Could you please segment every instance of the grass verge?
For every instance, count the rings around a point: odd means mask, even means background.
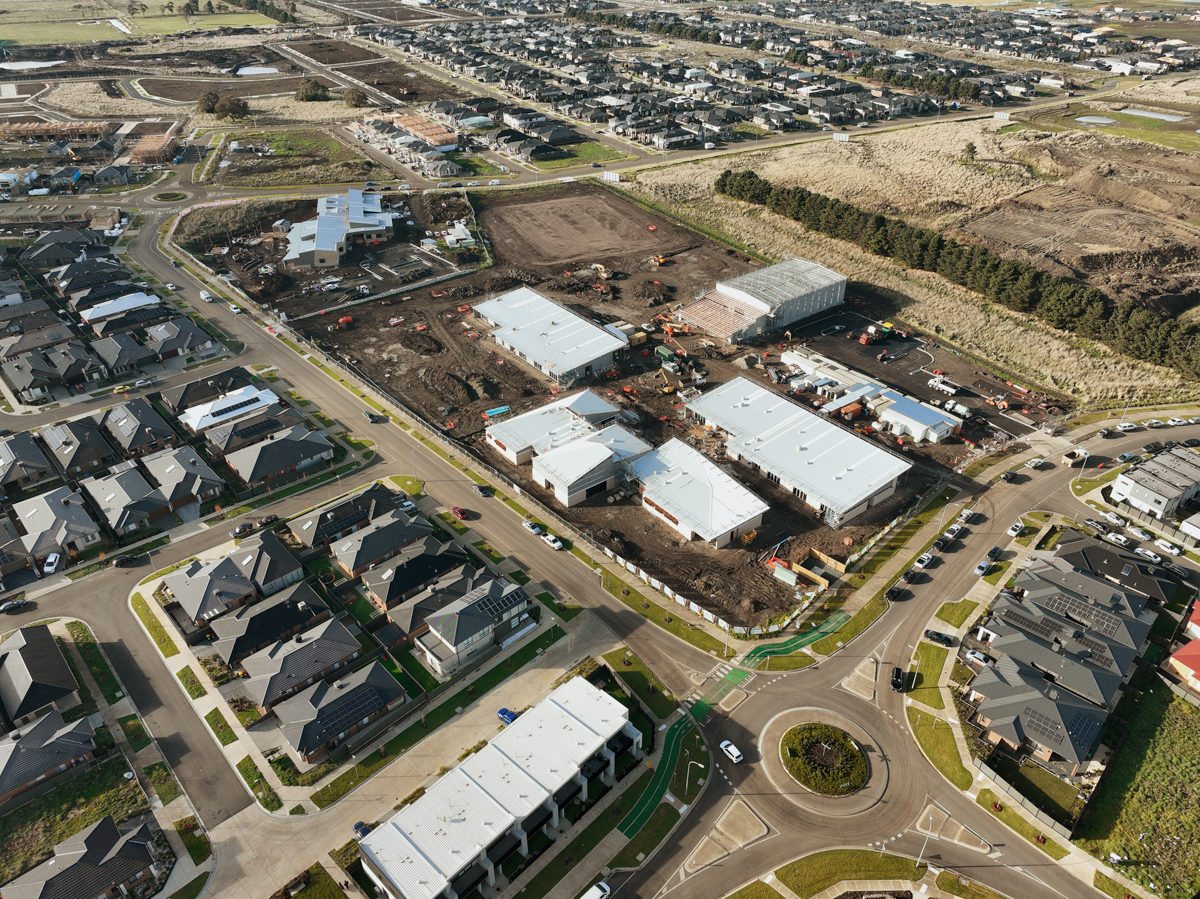
[[[663,802],[655,810],[648,821],[608,864],[613,868],[637,868],[648,858],[680,819],[680,812],[669,803]]]
[[[797,652],[782,656],[768,656],[759,664],[756,670],[765,671],[779,671],[800,670],[816,663],[816,659],[804,652]]]
[[[246,756],[236,766],[239,773],[250,788],[259,804],[268,811],[275,811],[282,807],[282,802],[272,787],[262,775],[250,756]]]
[[[977,804],[988,811],[1015,832],[1056,860],[1060,860],[1069,854],[1069,850],[1057,843],[1043,836],[1044,842],[1039,843],[1035,837],[1042,834],[1041,830],[1031,824],[1023,817],[999,800],[996,794],[988,789],[982,789],[976,797]],[[996,811],[993,807],[993,803],[999,803],[1002,810]]]
[[[198,699],[208,694],[206,688],[203,686],[190,666],[186,666],[177,672],[176,676],[180,681],[189,695],[193,699]]]
[[[159,620],[140,593],[134,593],[131,602],[136,615],[147,629],[156,646],[165,659],[178,654],[179,650]]]
[[[983,886],[972,883],[963,884],[960,880],[959,876],[948,871],[944,871],[938,874],[936,881],[937,888],[943,892],[966,899],[1004,899],[1006,898]]]
[[[78,621],[68,621],[66,626],[96,684],[99,688],[107,704],[113,705],[125,695],[87,626]]]
[[[956,628],[962,626],[977,607],[978,603],[964,599],[956,602],[950,602],[944,603],[936,614],[937,618],[946,622]]]
[[[568,605],[559,603],[551,593],[547,592],[536,594],[536,599],[557,615],[565,622],[569,622],[582,611],[582,607],[578,606]]]
[[[153,742],[146,732],[142,723],[136,714],[132,714],[118,718],[118,723],[133,752],[137,752],[149,745]]]
[[[958,748],[949,724],[944,720],[925,712],[921,712],[910,706],[906,708],[910,725],[923,752],[932,764],[955,786],[964,792],[971,787],[972,776],[962,763]]]
[[[801,899],[807,899],[844,880],[897,880],[918,881],[925,875],[926,865],[919,865],[910,859],[863,850],[844,849],[822,852],[804,858],[776,870],[775,876]]]
[[[201,874],[170,896],[170,899],[198,899],[205,887],[210,874],[206,872]]]
[[[784,899],[779,893],[768,885],[760,881],[756,881],[729,895],[726,899]]]
[[[211,842],[193,815],[176,821],[175,827],[193,863],[197,865],[208,859],[211,855]]]
[[[948,655],[948,649],[921,641],[918,646],[919,655],[917,659],[918,664],[914,675],[910,677],[910,688],[907,693],[912,699],[929,707],[940,710],[945,708],[944,701],[938,683]],[[910,664],[910,672],[913,670]]]
[[[654,715],[661,720],[665,719],[673,713],[677,707],[676,701],[664,692],[663,686],[639,658],[627,649],[619,649],[605,655],[604,659]]]
[[[830,655],[867,629],[887,608],[887,602],[880,597],[874,597],[847,622],[835,632],[811,645],[814,652],[824,655]]]
[[[175,779],[164,763],[159,762],[144,767],[143,772],[150,781],[161,802],[165,806],[182,794]]]
[[[1128,892],[1119,882],[1099,871],[1095,871],[1093,885],[1103,893],[1115,899],[1126,899]]]
[[[228,745],[236,741],[238,738],[236,734],[232,729],[219,709],[213,709],[203,717],[217,737],[222,746]]]

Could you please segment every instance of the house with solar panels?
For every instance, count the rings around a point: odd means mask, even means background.
[[[529,615],[531,599],[521,586],[503,579],[488,581],[426,616],[424,622],[426,629],[414,642],[431,668],[443,676],[450,674],[493,645],[507,645],[535,623]]]
[[[283,261],[299,268],[335,268],[339,266],[344,255],[353,245],[378,243],[390,237],[393,232],[391,213],[382,212],[380,195],[367,194],[360,190],[349,190],[347,194],[324,197],[317,201],[317,218],[293,225],[288,233],[288,249]]]
[[[972,720],[983,729],[983,738],[1009,752],[1028,753],[1044,763],[1062,763],[1073,776],[1092,755],[1103,733],[1109,714],[1123,694],[1121,689],[1136,669],[1136,660],[1147,648],[1156,613],[1148,609],[1145,598],[1058,560],[1054,563],[1038,563],[1016,577],[1012,589],[1001,593],[991,612],[980,621],[976,636],[999,659],[984,668],[971,684],[971,701],[978,704]]]

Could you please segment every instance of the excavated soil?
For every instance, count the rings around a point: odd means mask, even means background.
[[[468,97],[466,93],[451,84],[432,78],[389,60],[385,62],[370,63],[362,65],[340,67],[338,71],[392,96],[404,104],[430,103],[440,100],[453,100]]]

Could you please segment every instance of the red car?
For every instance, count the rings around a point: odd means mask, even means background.
[[[452,507],[450,511],[455,518],[459,520],[467,520],[467,513],[461,507]]]

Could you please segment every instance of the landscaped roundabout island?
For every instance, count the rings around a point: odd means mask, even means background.
[[[797,782],[812,792],[830,796],[845,796],[855,793],[866,783],[870,775],[870,766],[865,752],[845,731],[827,724],[817,723],[804,723],[792,727],[785,732],[780,742],[780,756],[786,770]]]

